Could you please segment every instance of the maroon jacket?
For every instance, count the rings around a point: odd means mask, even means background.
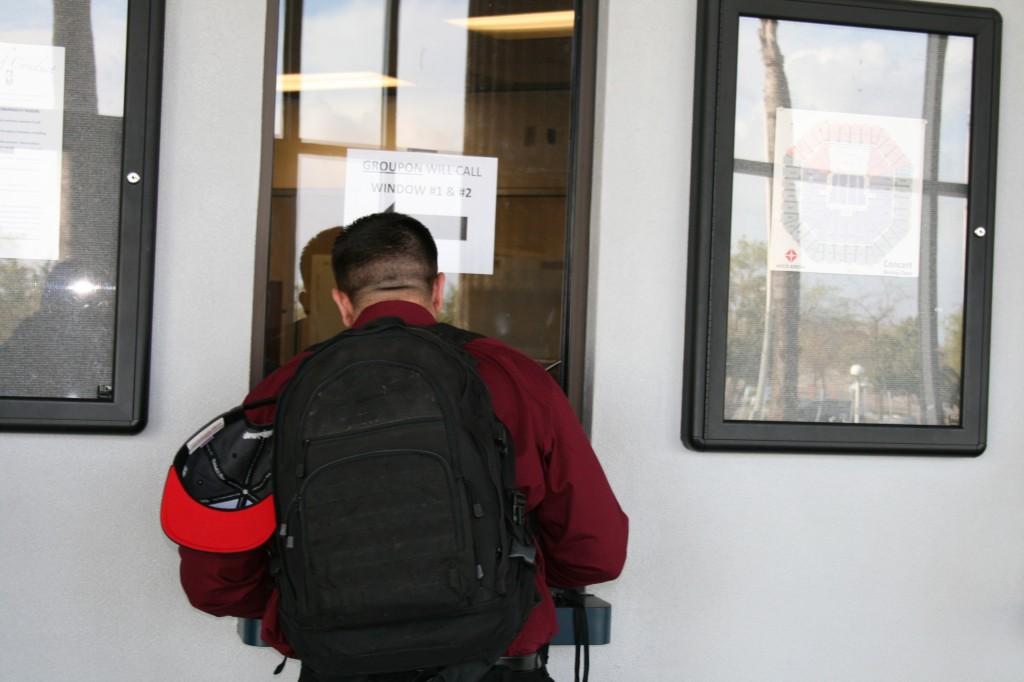
[[[509,656],[532,653],[550,641],[558,628],[549,586],[578,587],[614,579],[621,571],[626,555],[628,524],[586,436],[560,388],[535,361],[495,340],[483,338],[469,342],[464,349],[478,361],[478,372],[489,389],[496,414],[510,431],[515,447],[517,483],[527,496],[527,507],[534,519],[538,548],[537,585],[542,598],[507,651]],[[212,554],[181,547],[181,582],[192,605],[213,615],[263,618],[263,639],[285,654],[292,654],[279,627],[277,615],[278,596],[268,571],[268,553],[265,548],[234,554]],[[360,315],[354,326],[358,327],[380,317],[401,317],[407,324],[425,326],[436,323],[428,310],[413,303],[394,301],[372,305]],[[296,370],[305,353],[276,370],[252,390],[245,402],[279,395]],[[271,423],[274,413],[274,404],[252,410],[248,415],[254,423]]]

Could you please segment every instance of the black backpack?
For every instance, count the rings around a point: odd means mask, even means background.
[[[514,454],[507,431],[494,414],[488,390],[476,372],[474,360],[460,346],[477,336],[444,324],[415,328],[394,317],[337,335],[304,361],[279,401],[275,425],[274,493],[279,528],[273,562],[281,597],[279,612],[283,632],[300,659],[320,675],[354,675],[458,666],[483,670],[497,659],[518,632],[535,601],[533,544],[525,520],[525,499],[515,486]]]

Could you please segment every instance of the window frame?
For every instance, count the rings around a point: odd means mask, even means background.
[[[977,456],[985,449],[986,431],[993,247],[1001,16],[993,9],[893,0],[702,0],[698,12],[687,295],[682,440],[693,450],[764,451]],[[729,268],[712,264],[730,262],[732,183],[735,170],[734,147],[739,18],[745,16],[974,37],[970,131],[971,146],[967,191],[968,204],[963,311],[963,349],[960,426],[928,426],[741,421],[725,420],[725,387]],[[985,226],[984,238],[972,234],[977,226]],[[938,187],[939,195],[960,190]]]
[[[571,110],[572,135],[569,145],[569,186],[567,190],[565,258],[562,317],[563,331],[560,383],[577,415],[586,423],[585,364],[588,302],[590,238],[589,232],[592,179],[598,26],[598,3],[587,0],[574,0],[575,22],[573,36]],[[267,312],[267,285],[269,277],[271,219],[270,212],[273,176],[274,127],[278,39],[282,0],[267,0],[267,6],[260,192],[256,244],[256,270],[254,280],[252,341],[250,357],[250,387],[263,379]],[[301,16],[301,0],[294,0],[285,7]]]
[[[128,0],[121,176],[120,212],[118,234],[117,281],[113,367],[112,399],[27,398],[0,396],[0,430],[137,433],[146,426],[147,414],[151,329],[159,135],[164,25],[164,0]],[[130,173],[138,173],[142,179],[131,182],[127,178]]]

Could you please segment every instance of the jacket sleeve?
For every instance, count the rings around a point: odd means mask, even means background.
[[[245,552],[220,554],[205,552],[179,546],[181,584],[191,604],[198,609],[216,616],[230,616],[250,618],[262,618],[274,586],[268,568],[268,554],[263,548]]]
[[[558,587],[579,587],[614,579],[620,574],[625,561],[628,535],[628,519],[620,507],[588,438],[560,387],[545,374],[546,404],[539,433],[541,438],[539,445],[544,466],[545,494],[533,512],[536,530],[544,553],[549,584]]]
[[[613,579],[621,572],[626,555],[628,519],[621,509],[585,433],[560,386],[534,361],[493,339],[482,339],[467,344],[466,348],[478,361],[478,370],[490,390],[496,414],[510,430],[515,448],[517,483],[526,494],[535,533],[544,560],[547,584],[557,587],[579,587]]]
[[[269,571],[269,554],[265,547],[237,553],[212,553],[179,546],[181,584],[191,604],[202,611],[218,616],[231,616],[253,618],[262,617],[274,588]],[[303,352],[260,382],[246,398],[245,404],[280,395],[301,362],[309,353]],[[272,403],[248,410],[247,417],[255,424],[273,423],[276,405]]]

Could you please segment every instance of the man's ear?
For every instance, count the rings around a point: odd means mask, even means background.
[[[440,314],[444,304],[444,300],[445,284],[446,278],[444,273],[438,273],[433,283],[431,301],[433,307],[433,311],[436,317]]]
[[[356,319],[355,309],[351,299],[347,294],[336,288],[332,288],[331,293],[333,299],[339,311],[343,323],[346,328],[350,328]]]

